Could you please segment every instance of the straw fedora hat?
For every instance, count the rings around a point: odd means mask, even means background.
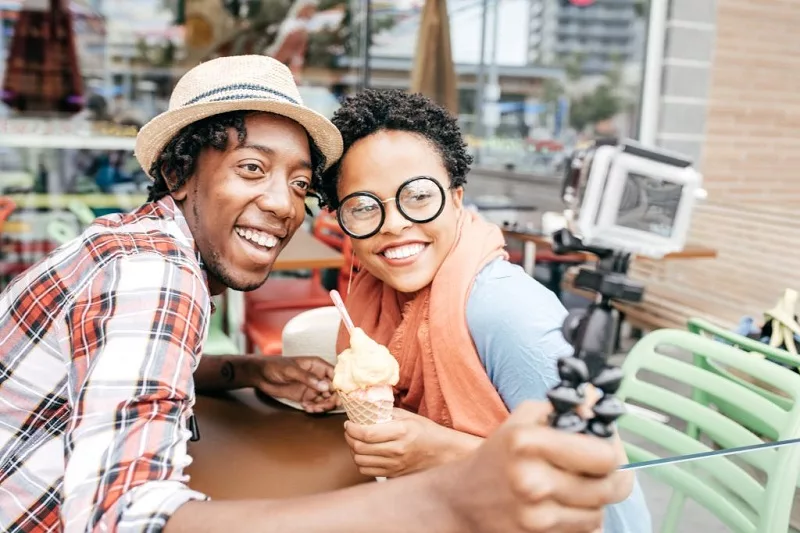
[[[218,58],[202,63],[185,73],[177,83],[171,95],[168,110],[155,117],[141,128],[136,139],[135,156],[148,176],[153,163],[170,140],[185,126],[210,116],[238,110],[271,112],[294,120],[305,128],[326,159],[326,169],[338,160],[342,153],[343,141],[337,128],[324,116],[305,106],[290,71],[285,65],[270,57],[261,55],[241,55]]]

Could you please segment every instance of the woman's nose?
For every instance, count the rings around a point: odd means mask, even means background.
[[[385,219],[382,228],[382,233],[398,234],[413,224],[400,213],[394,201],[385,203]]]

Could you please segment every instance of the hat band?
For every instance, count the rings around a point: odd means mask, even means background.
[[[183,104],[182,107],[198,103],[234,100],[252,99],[258,96],[264,98],[282,100],[297,105],[301,105],[298,101],[291,97],[281,92],[267,86],[252,84],[231,84],[214,89],[203,93],[191,99]],[[224,93],[237,92],[234,94],[224,94]]]

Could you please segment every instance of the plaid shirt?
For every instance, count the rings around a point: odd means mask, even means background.
[[[208,498],[188,488],[183,470],[192,461],[187,453],[188,421],[194,401],[193,372],[199,361],[212,307],[205,275],[186,221],[170,196],[156,203],[148,204],[131,213],[101,217],[78,238],[64,245],[20,276],[0,295],[0,530],[5,532],[88,531],[161,532],[169,516],[184,502]]]

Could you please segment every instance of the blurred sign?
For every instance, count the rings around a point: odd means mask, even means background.
[[[595,3],[595,0],[569,0],[570,3],[575,6],[580,7],[587,7]]]
[[[560,96],[556,105],[554,136],[559,137],[563,130],[567,128],[569,124],[570,100],[566,97]]]
[[[499,100],[501,95],[501,89],[499,84],[487,83],[484,88],[484,96],[487,101],[494,102]]]
[[[85,136],[106,136],[135,138],[137,134],[137,128],[133,126],[121,125],[110,122],[97,122],[81,120],[35,119],[13,118],[9,119],[0,119],[0,134],[11,135],[37,135],[50,136],[54,135]]]
[[[483,115],[483,121],[484,125],[494,128],[499,126],[501,122],[501,109],[499,104],[495,102],[488,102],[484,104]]]

